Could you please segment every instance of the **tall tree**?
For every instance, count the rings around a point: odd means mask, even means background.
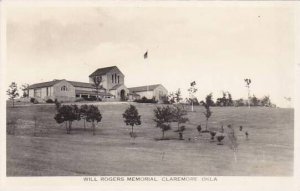
[[[197,92],[197,88],[194,86],[196,86],[196,82],[194,81],[190,83],[190,88],[188,89],[189,95],[190,101],[191,99],[191,103],[192,107],[191,105],[191,110],[194,111],[194,106],[193,108],[194,104],[194,100],[195,96],[193,95]]]
[[[10,100],[12,100],[13,104],[13,108],[14,106],[14,102],[15,98],[17,98],[19,96],[17,84],[14,82],[13,82],[9,85],[9,89],[7,91],[7,95],[8,95]]]
[[[98,102],[99,100],[99,92],[102,88],[102,82],[103,80],[101,76],[94,76],[93,79],[93,86],[95,87],[96,93],[96,98]]]

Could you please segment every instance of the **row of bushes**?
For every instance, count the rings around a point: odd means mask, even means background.
[[[140,99],[135,100],[135,102],[140,103],[157,103],[158,101],[154,98],[156,97],[151,97],[153,98],[149,99],[144,96]]]
[[[90,98],[86,97],[81,97],[83,98],[79,98],[75,100],[75,102],[88,101],[97,101],[96,97],[88,97]],[[34,104],[38,104],[40,102],[35,98],[30,98],[30,102]],[[53,102],[53,100],[49,98],[50,99],[48,99],[44,102],[49,103],[54,103],[58,100],[56,98]],[[98,101],[102,101],[99,97]]]

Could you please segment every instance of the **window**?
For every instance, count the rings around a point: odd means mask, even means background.
[[[112,83],[114,83],[114,75],[112,73]]]
[[[46,95],[49,96],[49,87],[46,87]]]
[[[117,83],[117,75],[115,73],[115,83]]]
[[[62,86],[61,89],[61,91],[68,91],[66,86]]]
[[[119,83],[119,75],[118,77],[118,85]]]
[[[34,89],[34,97],[41,97],[41,89]]]

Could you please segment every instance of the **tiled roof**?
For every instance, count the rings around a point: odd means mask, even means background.
[[[63,81],[61,80],[54,80],[52,81],[51,81],[39,83],[34,84],[30,85],[28,89],[32,89],[45,87],[49,87],[55,85],[57,83]],[[84,82],[68,81],[66,82],[68,82],[75,87],[92,88],[94,89],[95,87],[94,88],[93,84]],[[102,89],[104,89],[103,87]]]
[[[94,84],[82,82],[70,81],[66,81],[68,82],[74,86],[74,87],[78,87],[91,88],[96,88],[92,85]]]
[[[89,76],[90,77],[96,76],[100,76],[103,75],[107,73],[113,69],[117,68],[118,69],[116,66],[112,66],[110,67],[100,68],[98,69]]]
[[[33,89],[37,88],[48,87],[52,86],[61,81],[63,80],[54,80],[52,81],[45,82],[33,84],[28,87],[28,89]]]
[[[128,88],[130,92],[138,92],[149,91],[153,91],[155,89],[159,86],[160,86],[160,84],[157,84],[153,85],[143,86]]]
[[[115,90],[119,88],[119,87],[123,85],[124,84],[118,84],[114,86],[111,88],[111,90]]]

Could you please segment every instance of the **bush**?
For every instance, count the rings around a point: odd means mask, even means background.
[[[55,102],[51,99],[47,99],[46,102],[47,103],[53,103]]]
[[[78,98],[74,101],[77,102],[81,102],[86,100],[82,98]]]
[[[34,104],[38,104],[39,103],[37,99],[33,98],[30,98],[30,102]]]
[[[30,98],[30,102],[33,103],[34,103],[35,99],[36,98]]]
[[[135,100],[135,102],[140,103],[156,103],[159,101],[155,100],[155,97],[151,98],[153,99],[148,99],[145,97],[143,97],[140,99]]]
[[[86,101],[97,101],[97,98],[95,97],[88,97],[90,98],[86,97],[81,97]],[[102,101],[101,98],[98,98],[98,101]]]

